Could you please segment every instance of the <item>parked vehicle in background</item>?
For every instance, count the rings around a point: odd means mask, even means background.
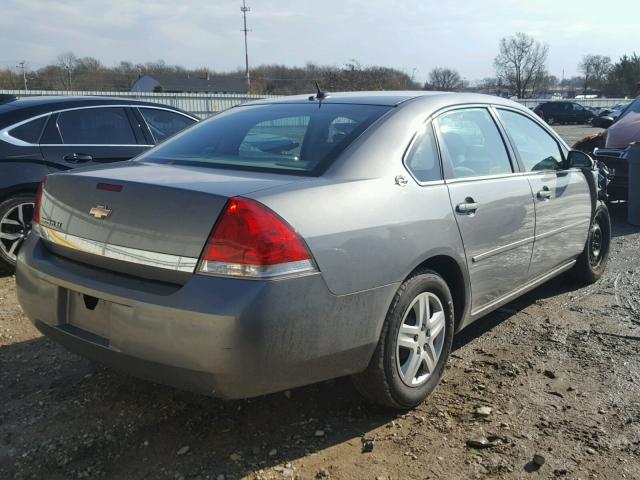
[[[131,373],[169,384],[227,398],[249,397],[351,374],[358,389],[373,402],[400,409],[415,407],[432,392],[442,377],[455,333],[495,309],[561,273],[571,271],[581,282],[594,282],[605,272],[611,228],[607,208],[599,200],[596,169],[586,153],[570,151],[557,135],[526,108],[508,100],[483,95],[423,92],[371,92],[302,96],[246,104],[223,112],[129,162],[51,175],[41,184],[33,230],[19,252],[16,275],[18,298],[26,314],[41,331],[73,351]]]
[[[13,271],[16,255],[23,240],[30,228],[37,188],[43,176],[54,172],[130,159],[197,121],[196,117],[174,108],[158,104],[117,98],[99,97],[32,97],[20,99],[5,97],[0,105],[0,274]]]
[[[604,147],[594,150],[594,158],[602,162],[615,172],[613,179],[609,187],[609,195],[612,200],[626,200],[628,196],[628,167],[629,147],[631,143],[640,142],[640,97],[638,97],[618,113],[616,121],[604,132]]]
[[[621,103],[609,108],[602,109],[596,116],[592,118],[591,123],[594,127],[607,128],[612,125],[621,114],[624,110],[630,103]]]
[[[584,124],[589,123],[594,114],[592,111],[575,102],[565,101],[551,101],[547,102],[543,102],[534,108],[534,112],[550,125],[571,123]]]

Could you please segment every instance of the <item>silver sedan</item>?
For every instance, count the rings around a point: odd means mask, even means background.
[[[390,92],[319,95],[256,102],[237,107],[193,127],[131,161],[51,175],[41,185],[35,212],[35,227],[19,253],[16,277],[21,306],[39,329],[74,352],[141,377],[226,398],[249,397],[352,374],[356,387],[370,400],[402,410],[416,406],[430,394],[441,379],[456,331],[553,277],[571,271],[580,282],[595,282],[604,272],[609,251],[610,227],[608,211],[600,199],[591,158],[572,150],[530,111],[509,100],[474,94]]]

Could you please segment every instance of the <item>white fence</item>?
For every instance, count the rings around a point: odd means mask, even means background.
[[[39,90],[0,90],[0,94],[10,94],[18,97],[31,96],[102,96],[127,98],[169,105],[191,113],[201,118],[206,118],[230,107],[249,101],[275,97],[268,95],[233,94],[175,93],[118,92],[92,91],[61,91]]]
[[[633,99],[613,98],[597,98],[593,99],[563,99],[561,100],[574,102],[587,107],[610,107],[622,103],[630,102]],[[535,107],[542,102],[546,102],[555,101],[555,99],[518,99],[517,102],[529,108]]]
[[[174,106],[202,118],[206,118],[230,107],[253,100],[268,98],[277,98],[277,95],[224,94],[192,93],[134,92],[79,91],[19,90],[0,90],[0,94],[11,94],[19,97],[26,96],[54,95],[69,96],[82,96],[91,95],[129,98]],[[621,103],[629,102],[629,99],[611,98],[599,98],[595,99],[566,99],[590,107],[609,107]],[[531,108],[542,102],[553,101],[550,99],[521,99],[516,101],[527,107]]]

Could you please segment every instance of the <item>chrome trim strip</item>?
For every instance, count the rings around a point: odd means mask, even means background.
[[[520,287],[519,287],[503,296],[484,305],[471,312],[471,316],[474,317],[488,310],[495,308],[528,291],[543,283],[547,280],[571,268],[577,261],[574,259],[558,267],[543,275],[536,278]]]
[[[590,223],[590,220],[580,220],[582,221],[575,222],[571,224],[567,225],[536,235],[535,240],[541,240],[549,237],[563,232],[570,229],[584,224],[585,226]]]
[[[502,246],[493,249],[479,254],[472,257],[472,262],[475,263],[498,254],[532,243],[538,240],[541,240],[560,233],[583,224],[587,225],[590,221],[580,221],[551,230],[542,234],[530,237]]]
[[[38,225],[35,229],[43,239],[54,244],[82,252],[116,260],[163,269],[181,272],[193,273],[198,262],[198,258],[174,255],[120,246],[98,241],[87,239],[58,231],[42,225]]]
[[[155,145],[131,144],[74,144],[62,143],[60,144],[40,144],[39,147],[141,147],[145,148],[154,147]]]
[[[0,139],[8,143],[18,146],[26,146],[37,147],[39,144],[35,144],[23,141],[12,136],[8,132],[17,127],[36,119],[52,115],[69,111],[93,108],[147,108],[167,111],[179,114],[199,122],[198,118],[177,110],[160,106],[132,104],[109,104],[107,105],[94,105],[65,108],[48,112],[47,113],[34,116],[6,127],[0,130]],[[42,146],[145,146],[147,147],[156,145],[141,145],[137,144],[129,145],[119,145],[99,144],[91,145],[65,144],[40,144]]]
[[[496,248],[488,251],[477,255],[472,257],[472,262],[476,263],[477,262],[495,255],[506,252],[511,250],[534,242],[535,238],[533,236]]]

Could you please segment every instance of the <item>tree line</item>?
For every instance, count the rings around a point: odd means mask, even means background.
[[[579,75],[564,80],[548,73],[549,46],[522,32],[500,40],[493,64],[495,76],[470,84],[453,67],[439,66],[432,69],[425,84],[417,83],[412,76],[398,69],[382,66],[363,66],[354,59],[341,66],[326,66],[309,63],[299,68],[282,65],[261,65],[251,69],[251,93],[266,94],[292,94],[313,91],[317,81],[324,90],[335,91],[424,89],[447,91],[477,91],[511,97],[530,98],[554,92],[570,97],[582,94],[621,97],[637,95],[640,79],[640,57],[636,53],[626,54],[614,62],[609,56],[585,55],[578,64]],[[244,79],[244,71],[214,72],[205,68],[187,69],[178,65],[168,65],[163,60],[141,64],[123,61],[114,66],[106,66],[94,57],[77,57],[70,51],[58,56],[55,62],[34,70],[26,63],[17,68],[0,68],[0,89],[27,89],[129,91],[136,79],[144,75],[173,74],[202,78],[212,75]]]

